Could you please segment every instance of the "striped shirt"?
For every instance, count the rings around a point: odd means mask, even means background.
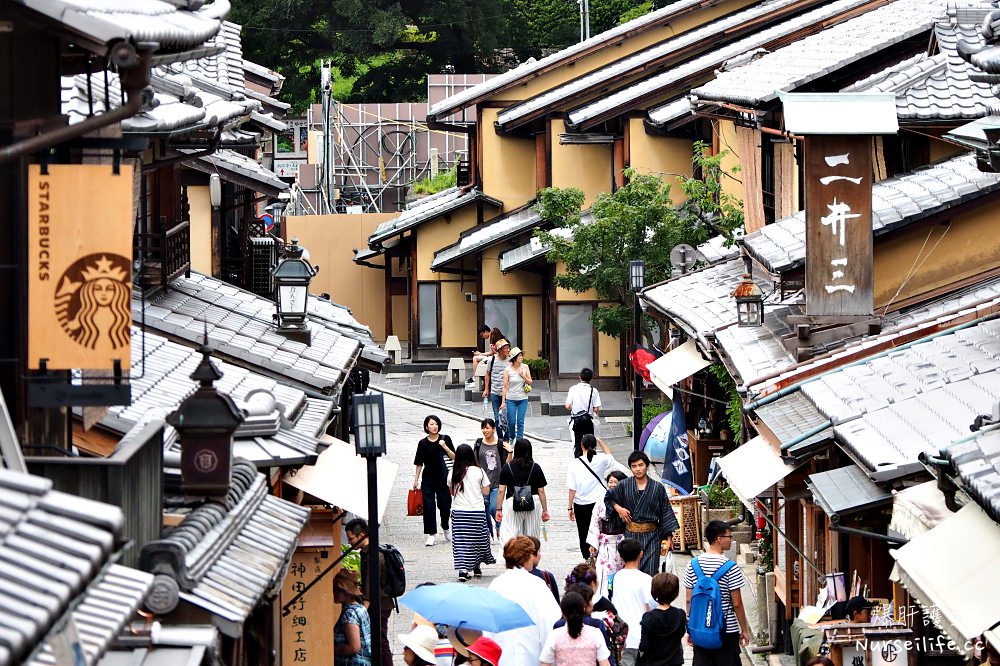
[[[731,594],[731,590],[738,590],[748,584],[740,567],[737,565],[730,568],[719,582],[722,604],[722,610],[726,620],[726,633],[739,633],[740,629],[737,617],[733,611]],[[727,560],[726,556],[709,553],[704,553],[696,558],[705,576],[712,576]],[[697,575],[689,562],[684,575],[683,582],[686,589],[694,589],[697,582]]]

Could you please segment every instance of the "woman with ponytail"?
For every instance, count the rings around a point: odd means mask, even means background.
[[[541,666],[592,666],[596,663],[600,666],[609,666],[610,653],[600,629],[583,624],[586,613],[586,602],[579,593],[571,591],[564,596],[560,605],[565,625],[553,630],[549,635],[542,649],[540,658]]]
[[[568,503],[570,520],[576,522],[580,551],[584,559],[591,557],[590,549],[587,543],[587,537],[595,504],[603,504],[607,488],[604,480],[615,468],[615,461],[608,446],[592,434],[586,434],[581,439],[582,455],[571,462],[567,471]],[[599,444],[603,452],[597,451]]]

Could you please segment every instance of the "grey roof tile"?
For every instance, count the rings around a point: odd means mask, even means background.
[[[0,468],[0,627],[4,636],[0,643],[0,663],[54,664],[52,641],[44,641],[47,635],[64,617],[71,616],[81,629],[80,641],[89,663],[93,663],[105,652],[140,605],[152,583],[152,575],[110,562],[122,533],[124,518],[120,508],[52,490],[52,482],[43,478]]]
[[[476,188],[469,189],[452,187],[434,195],[420,199],[412,203],[397,217],[379,224],[368,240],[369,245],[375,248],[381,243],[421,224],[475,202],[482,201],[497,208],[502,207],[502,202],[486,195]]]
[[[438,270],[463,257],[477,253],[495,244],[536,228],[542,224],[542,219],[534,209],[534,200],[525,206],[492,219],[461,234],[459,241],[435,252],[434,258],[430,266],[431,270]]]
[[[966,434],[976,414],[989,413],[1000,394],[1000,321],[990,320],[971,327],[929,339],[826,374],[802,384],[801,391],[823,415],[835,420],[836,439],[845,446],[878,478],[890,478],[920,469],[916,456],[925,451],[936,452],[943,442],[951,442]],[[978,371],[984,355],[989,357],[985,372]]]
[[[273,358],[276,347],[260,343],[261,338],[272,333],[272,316],[276,310],[273,302],[204,275],[192,273],[190,278],[180,277],[171,283],[170,290],[157,293],[145,301],[146,307],[155,306],[172,311],[192,302],[204,304],[207,308],[195,317],[186,317],[182,327],[168,320],[171,315],[162,320],[148,319],[146,326],[197,344],[204,338],[207,313],[216,312],[215,320],[224,313],[224,317],[208,330],[209,336],[220,329],[227,332],[216,336],[220,343],[217,351],[237,362],[287,375],[296,364],[283,363]],[[323,371],[298,379],[299,383],[336,396],[361,351],[362,343],[325,323],[310,322],[312,334],[312,346],[294,355],[318,362]],[[143,301],[133,299],[134,318],[140,319]],[[202,294],[214,292],[225,294],[213,303]],[[315,359],[306,353],[310,349],[319,350],[322,355]],[[224,340],[231,333],[231,339]]]
[[[250,463],[236,459],[233,464],[233,483],[225,503],[206,501],[190,511],[183,521],[160,540],[148,543],[142,549],[140,559],[144,567],[156,566],[157,572],[172,577],[180,588],[180,600],[211,613],[213,623],[226,637],[241,637],[243,624],[257,604],[267,594],[275,594],[282,581],[300,533],[309,516],[309,509],[268,494],[266,479]]]
[[[633,76],[669,58],[676,60],[679,53],[696,46],[711,44],[715,59],[720,63],[724,61],[724,56],[719,56],[718,51],[722,41],[731,38],[732,33],[746,25],[762,25],[790,5],[794,4],[795,0],[775,0],[746,8],[682,33],[625,58],[616,60],[605,66],[547,90],[543,93],[507,108],[500,112],[496,120],[499,125],[508,129],[516,127],[521,119],[542,109],[553,109],[579,95],[604,89],[627,77]],[[661,70],[664,65],[660,64],[654,67]]]
[[[158,0],[19,0],[20,4],[65,25],[72,31],[85,35],[98,42],[108,44],[118,40],[134,42],[156,42],[161,50],[176,50],[189,49],[200,45],[219,31],[228,3],[208,4],[193,11],[185,7],[186,3],[171,2]]]
[[[892,494],[873,483],[868,477],[866,473],[855,465],[848,466],[810,475],[806,482],[813,495],[814,501],[832,518],[846,515],[892,503]]]
[[[994,520],[1000,522],[1000,429],[991,427],[971,437],[959,441],[949,446],[945,453],[948,459],[952,462],[968,493]]]
[[[803,38],[741,66],[719,74],[715,79],[691,91],[692,95],[700,100],[723,101],[754,107],[775,99],[778,91],[792,91],[827,74],[931,29],[936,19],[944,14],[947,3],[943,0],[898,0],[816,34]]]
[[[275,196],[289,189],[289,184],[283,181],[272,171],[264,167],[256,160],[232,150],[220,149],[209,155],[201,156],[185,162],[189,166],[209,174],[218,173],[224,176],[228,174],[228,180],[235,178],[244,179],[256,191],[271,196]],[[180,152],[190,154],[198,151],[183,148]]]
[[[1000,189],[1000,175],[978,171],[974,155],[964,155],[921,168],[908,173],[873,184],[873,232],[876,237],[900,227],[917,221],[950,207],[985,195]],[[772,273],[781,273],[802,266],[805,260],[805,215],[803,210],[793,215],[745,236],[745,242],[748,252]]]

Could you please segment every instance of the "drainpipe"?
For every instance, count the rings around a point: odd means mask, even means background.
[[[109,51],[110,62],[119,68],[122,87],[126,95],[126,101],[122,106],[100,115],[90,117],[78,123],[58,128],[23,140],[0,149],[0,162],[5,162],[45,150],[59,144],[96,131],[131,117],[142,111],[149,101],[149,94],[147,90],[150,84],[150,57],[152,51],[147,44],[140,52],[129,42],[119,42]]]
[[[936,469],[936,474],[937,486],[944,496],[946,506],[948,510],[954,513],[959,511],[963,506],[956,501],[957,487],[950,477],[957,474],[952,464],[949,460],[935,456],[928,455],[927,452],[919,454],[918,459],[927,466]]]

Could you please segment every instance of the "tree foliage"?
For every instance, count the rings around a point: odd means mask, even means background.
[[[641,259],[645,262],[646,285],[659,282],[671,276],[670,249],[681,243],[697,245],[720,233],[729,238],[744,225],[740,201],[721,191],[722,161],[727,152],[709,156],[705,143],[695,143],[692,161],[699,178],[683,178],[679,186],[688,198],[682,205],[674,205],[668,184],[659,176],[626,170],[627,184],[613,193],[599,195],[591,208],[593,220],[588,223],[581,219],[582,192],[575,189],[548,188],[539,192],[537,208],[542,218],[554,226],[551,231],[539,230],[535,235],[551,248],[547,256],[549,262],[561,262],[562,268],[554,279],[557,286],[581,293],[592,289],[605,304],[596,308],[591,318],[597,331],[618,338],[632,329],[632,301],[629,289],[628,266],[630,260]]]
[[[331,60],[342,85],[334,85],[340,102],[420,101],[426,97],[426,75],[433,72],[486,73],[502,71],[530,57],[539,57],[577,42],[579,38],[579,4],[574,0],[257,0],[234,3],[229,19],[243,26],[243,49],[247,58],[278,71],[287,78],[280,97],[300,112],[319,99],[321,61]],[[591,0],[591,35],[619,24],[624,14],[634,19],[666,0]]]

